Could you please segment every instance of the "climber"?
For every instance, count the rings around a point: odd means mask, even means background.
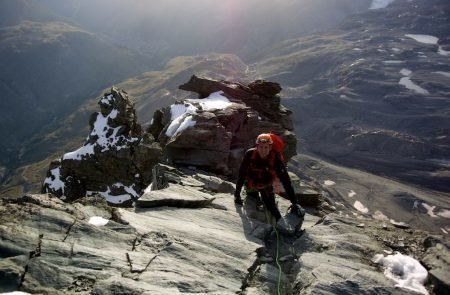
[[[282,160],[280,153],[272,149],[273,140],[271,134],[263,133],[258,136],[256,140],[256,147],[247,150],[239,170],[239,174],[234,195],[234,200],[237,205],[243,204],[240,194],[243,186],[245,184],[248,196],[252,196],[258,199],[260,195],[266,207],[277,221],[281,218],[281,214],[275,202],[275,196],[273,184],[278,176],[285,189],[287,195],[292,204],[290,208],[292,212],[303,218],[305,214],[305,210],[298,204],[286,167]]]

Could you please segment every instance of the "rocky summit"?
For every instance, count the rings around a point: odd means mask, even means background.
[[[290,111],[280,104],[280,98],[278,94],[281,90],[280,84],[273,82],[258,80],[246,85],[241,83],[226,81],[218,81],[194,76],[188,82],[180,86],[180,89],[193,92],[198,95],[199,99],[186,99],[156,112],[152,121],[149,131],[163,147],[165,156],[171,164],[187,166],[191,165],[236,179],[239,165],[245,151],[249,148],[254,146],[256,136],[261,133],[273,132],[282,138],[285,143],[283,152],[285,159],[289,159],[296,154],[296,137],[293,132],[293,128]]]

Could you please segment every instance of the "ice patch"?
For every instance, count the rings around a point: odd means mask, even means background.
[[[28,293],[20,291],[12,291],[14,292],[0,293],[0,295],[33,295],[30,293]]]
[[[62,195],[64,195],[64,183],[61,179],[60,172],[60,167],[58,167],[51,170],[50,171],[51,176],[46,178],[44,181],[44,185],[48,185],[49,188],[55,191],[58,191],[60,188],[62,192]]]
[[[190,104],[172,104],[170,108],[171,108],[171,119],[172,121],[175,120],[186,113],[193,114],[195,113],[195,107]]]
[[[191,127],[195,126],[196,121],[193,120],[193,116],[189,114],[185,113],[184,114],[180,116],[171,122],[166,131],[166,135],[169,137],[175,136],[183,131],[188,128]]]
[[[107,200],[107,202],[115,204],[120,204],[127,201],[131,199],[135,199],[139,197],[139,195],[135,190],[133,187],[129,187],[119,182],[112,185],[112,187],[116,189],[123,189],[126,193],[127,194],[116,195],[112,195],[111,192],[111,188],[107,186],[107,190],[103,192],[101,192],[87,191],[87,195],[89,196],[96,193],[98,194]]]
[[[109,220],[99,216],[94,216],[89,219],[89,223],[94,225],[97,226],[102,226],[106,225],[109,221]]]
[[[425,203],[421,203],[422,206],[427,210],[427,214],[432,217],[439,217],[433,212],[436,207],[437,206],[431,206]]]
[[[380,211],[378,210],[376,210],[372,216],[374,219],[383,221],[387,221],[390,219]]]
[[[104,96],[100,101],[101,104],[111,106],[114,101],[114,96],[111,94],[107,95],[109,96]]]
[[[400,73],[405,76],[410,76],[412,73],[412,71],[408,69],[404,68],[401,70],[400,69]]]
[[[111,195],[111,191],[109,187],[106,192],[96,192],[104,198],[109,202],[115,204],[120,204],[131,199],[131,198],[128,194],[116,195]]]
[[[232,104],[227,98],[222,95],[223,93],[222,91],[218,91],[211,94],[206,98],[204,99],[187,99],[186,101],[193,103],[197,103],[200,104],[201,108],[204,110],[209,110],[224,109],[232,105]]]
[[[398,60],[387,60],[385,61],[381,61],[385,64],[400,64],[405,62],[406,61]]]
[[[357,193],[352,190],[348,193],[348,197],[354,197],[356,194]]]
[[[395,0],[373,0],[369,9],[378,9],[387,7],[390,3],[394,1]]]
[[[401,85],[405,86],[406,88],[414,91],[420,94],[426,95],[430,94],[429,93],[426,89],[422,88],[414,83],[413,83],[409,77],[402,77],[398,83]]]
[[[67,160],[69,159],[76,160],[80,160],[84,157],[82,156],[90,155],[94,154],[94,145],[90,144],[87,144],[72,152],[67,153],[63,155],[63,160]]]
[[[188,128],[195,126],[196,122],[193,116],[200,110],[206,111],[210,111],[220,109],[224,109],[232,105],[232,104],[227,98],[222,95],[223,93],[222,91],[218,91],[210,94],[207,98],[201,99],[186,99],[184,104],[175,104],[171,105],[171,122],[168,127],[165,134],[169,137],[175,136],[183,131]]]
[[[437,214],[438,216],[448,219],[450,219],[450,210],[440,209],[438,213]]]
[[[450,79],[450,72],[436,71],[437,72],[432,72],[434,73],[442,75],[446,77],[449,77]]]
[[[413,39],[417,41],[418,42],[426,44],[430,44],[434,45],[438,44],[439,38],[435,37],[435,36],[419,34],[405,34],[405,36]],[[438,49],[438,54],[445,56],[449,56],[450,55],[450,51],[448,51],[444,50],[440,45]]]
[[[127,147],[128,144],[138,140],[138,138],[134,137],[129,138],[122,135],[118,136],[118,132],[123,128],[120,126],[113,128],[108,124],[109,121],[115,119],[119,113],[117,109],[113,109],[108,115],[104,116],[102,113],[98,112],[93,125],[93,128],[88,138],[96,138],[95,144],[87,143],[75,151],[64,154],[63,160],[79,160],[88,155],[94,154],[94,148],[99,147],[101,148],[100,152],[104,152],[112,148],[119,150]],[[111,104],[113,96],[108,96],[101,99],[101,102],[105,104]]]
[[[447,50],[442,49],[442,47],[439,47],[438,52],[438,54],[445,56],[449,56],[450,55],[450,51],[445,51]]]
[[[437,44],[437,43],[439,39],[436,37],[430,35],[416,34],[405,34],[405,36],[413,39],[417,41],[418,42],[426,44]]]
[[[330,180],[326,180],[325,182],[324,180],[324,185],[327,186],[331,186],[337,184],[335,182]]]
[[[363,205],[360,201],[355,201],[355,203],[353,205],[354,208],[363,213],[368,213],[369,211],[369,209]]]
[[[378,254],[373,257],[372,261],[383,266],[385,270],[384,271],[385,276],[393,280],[397,283],[396,286],[423,294],[429,294],[424,285],[427,279],[427,270],[415,259],[409,256],[403,255],[400,253],[396,253],[393,255],[389,255],[385,257],[383,254]]]

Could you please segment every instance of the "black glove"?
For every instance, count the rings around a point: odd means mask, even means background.
[[[242,199],[240,195],[241,194],[236,191],[234,195],[234,200],[235,204],[239,205],[243,205],[243,203]]]

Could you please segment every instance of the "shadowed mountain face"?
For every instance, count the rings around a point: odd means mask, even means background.
[[[450,191],[449,161],[450,157],[450,50],[448,44],[450,7],[447,1],[395,1],[388,8],[366,12],[349,19],[334,33],[316,35],[284,42],[262,52],[254,61],[254,71],[265,77],[278,81],[284,86],[285,104],[295,113],[294,120],[297,134],[300,138],[300,145],[307,152],[316,154],[338,163],[366,170],[443,191]]]
[[[74,26],[61,22],[39,22],[25,21],[17,25],[0,28],[0,91],[2,95],[0,113],[0,147],[3,152],[0,157],[0,161],[4,163],[16,157],[20,145],[44,126],[62,117],[72,111],[92,93],[110,85],[110,83],[141,72],[147,68],[142,58],[126,49],[115,47],[102,40],[98,36]]]

